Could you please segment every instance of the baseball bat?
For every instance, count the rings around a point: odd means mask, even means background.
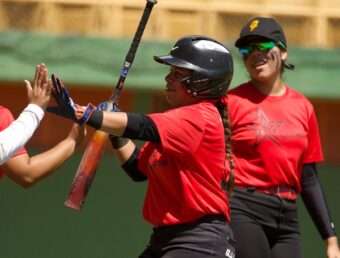
[[[81,210],[85,201],[86,197],[94,179],[98,167],[106,146],[108,137],[107,133],[98,130],[95,131],[86,148],[72,184],[68,197],[64,204],[68,207],[79,212]],[[123,88],[126,77],[135,57],[136,52],[140,42],[147,23],[153,7],[157,2],[157,0],[147,0],[147,2],[142,16],[130,47],[126,56],[122,70],[114,91],[108,101],[118,106],[119,99],[121,91]],[[112,105],[107,105],[108,109]]]

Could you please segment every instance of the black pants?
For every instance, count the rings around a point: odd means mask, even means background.
[[[235,243],[232,232],[226,223],[225,217],[221,215],[208,215],[193,223],[188,223],[164,227],[154,228],[148,247],[144,251],[139,257],[144,258],[205,258],[209,257],[220,258],[235,258]]]
[[[231,209],[231,218],[230,227],[232,228],[237,245],[236,250],[236,258],[302,258],[297,210],[297,206],[295,202],[282,199],[278,197],[252,191],[246,189],[236,188],[230,201]]]

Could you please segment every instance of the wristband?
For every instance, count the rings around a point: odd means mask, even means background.
[[[99,129],[102,127],[103,119],[103,111],[95,110],[93,110],[92,114],[88,119],[86,123],[88,125],[98,130]]]
[[[92,115],[93,113],[96,108],[93,104],[89,103],[85,110],[83,115],[82,116],[77,122],[78,124],[82,126],[84,123],[88,123],[87,122]]]

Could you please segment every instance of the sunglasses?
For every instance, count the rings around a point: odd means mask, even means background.
[[[254,43],[244,46],[240,48],[239,49],[240,54],[244,54],[243,55],[251,53],[255,48],[256,47],[259,51],[263,52],[268,51],[275,47],[277,45],[282,49],[286,49],[282,42],[278,42],[278,43],[271,41],[267,42],[260,42]]]

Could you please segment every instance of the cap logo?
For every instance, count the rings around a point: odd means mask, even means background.
[[[259,24],[259,20],[253,20],[249,26],[251,32],[255,30],[256,26],[257,28]]]

